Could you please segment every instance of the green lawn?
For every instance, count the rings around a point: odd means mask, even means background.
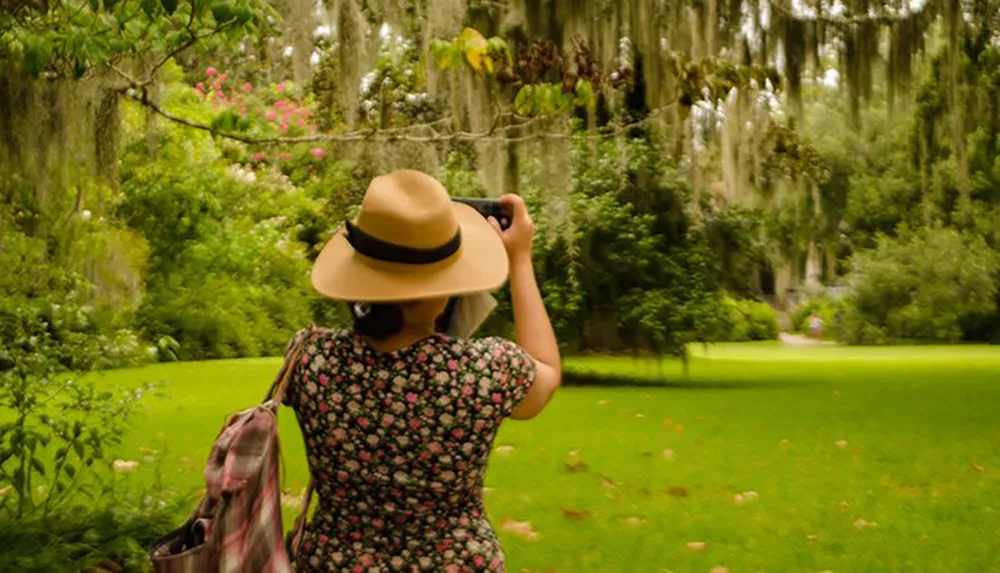
[[[860,349],[834,347],[796,348],[748,344],[698,349],[686,380],[678,363],[655,364],[627,359],[584,358],[568,361],[571,369],[667,381],[668,387],[606,388],[564,388],[541,418],[527,423],[509,422],[498,438],[488,480],[488,507],[497,530],[503,520],[529,521],[538,538],[531,540],[516,532],[501,531],[510,571],[609,572],[705,572],[722,565],[733,571],[923,571],[946,572],[1000,571],[1000,348],[979,347]],[[169,379],[168,399],[155,399],[127,441],[137,460],[142,446],[164,451],[164,480],[181,487],[197,487],[204,456],[226,413],[260,400],[278,360],[250,360],[162,365],[104,375],[109,384]],[[305,462],[293,414],[286,412],[282,431],[290,486],[299,489],[304,483]],[[133,480],[152,480],[153,464],[144,464]],[[739,505],[733,495],[749,491],[757,492]],[[688,542],[707,542],[700,552],[688,548]]]

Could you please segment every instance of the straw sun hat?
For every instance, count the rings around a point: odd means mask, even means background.
[[[397,302],[466,294],[497,289],[503,285],[508,276],[509,264],[503,242],[489,222],[476,209],[452,201],[443,185],[433,177],[419,171],[399,170],[373,178],[365,195],[357,219],[347,222],[324,247],[312,268],[312,284],[319,293],[336,300],[374,302]]]

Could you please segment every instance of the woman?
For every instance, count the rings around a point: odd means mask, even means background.
[[[322,295],[349,303],[354,319],[353,331],[322,330],[305,338],[303,357],[292,377],[285,402],[294,408],[305,438],[308,460],[318,496],[318,507],[304,534],[296,560],[299,571],[504,571],[504,555],[485,515],[482,492],[485,470],[496,432],[504,418],[531,419],[543,409],[561,382],[560,355],[532,268],[533,224],[522,200],[514,195],[501,199],[512,211],[512,225],[505,231],[470,207],[452,202],[442,184],[424,173],[405,170],[374,178],[364,198],[359,216],[327,244],[313,267],[312,283]],[[509,276],[518,345],[500,338],[476,340],[458,339],[438,333],[436,323],[452,297],[500,288]]]

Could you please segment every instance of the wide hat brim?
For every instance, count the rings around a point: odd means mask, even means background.
[[[357,253],[347,240],[346,230],[342,229],[326,244],[313,266],[311,277],[313,287],[321,294],[336,301],[395,302],[452,296],[499,289],[506,282],[509,272],[509,264],[503,241],[493,227],[479,212],[465,204],[454,203],[453,208],[461,233],[461,247],[457,254],[444,261],[423,265],[413,265],[378,261]]]

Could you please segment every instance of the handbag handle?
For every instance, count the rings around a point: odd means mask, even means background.
[[[299,363],[306,344],[313,336],[317,329],[313,324],[308,330],[286,353],[285,361],[271,385],[264,399],[264,403],[273,402],[276,408],[282,404],[287,388],[296,367]],[[300,545],[314,489],[314,481],[311,476],[302,499],[301,507],[293,525],[289,539],[290,543],[287,548],[290,560],[294,561]]]

